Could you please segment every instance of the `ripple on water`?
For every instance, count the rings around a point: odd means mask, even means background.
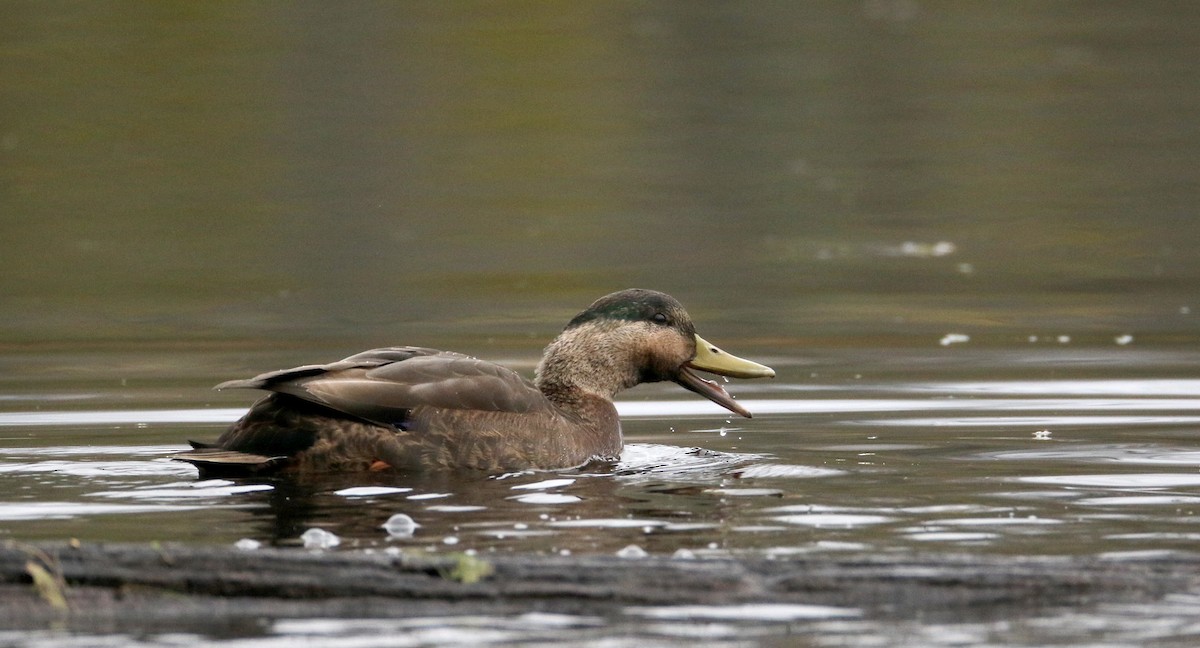
[[[763,455],[744,453],[729,453],[697,448],[688,448],[657,444],[630,443],[625,445],[621,458],[614,467],[613,474],[621,480],[636,481],[646,479],[669,479],[681,481],[706,481],[725,475],[733,468],[749,462],[761,459]]]
[[[989,459],[1020,461],[1108,462],[1117,462],[1126,464],[1165,465],[1182,465],[1193,466],[1200,465],[1200,451],[1142,444],[1132,445],[1112,444],[1108,445],[1072,445],[1067,448],[1061,448],[1030,450],[1024,449],[982,453],[978,456]]]
[[[1052,475],[1018,477],[1014,480],[1025,483],[1067,486],[1120,489],[1141,489],[1170,488],[1200,485],[1200,474],[1168,473],[1137,473],[1133,474]]]
[[[756,478],[783,478],[790,479],[825,477],[845,474],[840,470],[800,465],[772,464],[757,464],[737,471],[738,476],[745,479]]]
[[[687,605],[652,607],[631,607],[624,610],[625,614],[660,619],[717,620],[759,621],[780,622],[802,620],[845,618],[861,617],[861,610],[853,608],[801,604],[786,604],[752,603],[754,604],[713,606],[699,605]]]
[[[117,491],[104,491],[87,494],[96,497],[144,500],[209,498],[224,497],[246,493],[273,490],[273,486],[266,484],[239,484],[224,480],[207,480],[196,482],[186,482],[133,488]]]
[[[851,528],[861,526],[879,524],[893,521],[892,517],[880,515],[844,513],[813,513],[809,514],[776,516],[769,519],[787,524],[809,526],[819,528]]]
[[[487,506],[477,505],[431,505],[424,508],[424,510],[428,511],[446,513],[455,513],[474,512],[487,510]]]
[[[594,518],[591,519],[557,520],[548,522],[549,526],[569,528],[592,527],[617,529],[622,528],[643,528],[664,527],[667,523],[659,520],[627,518]]]
[[[31,463],[16,463],[0,464],[0,474],[38,473],[91,478],[118,477],[169,476],[194,474],[194,469],[183,463],[172,461],[80,461],[51,460]]]
[[[706,489],[702,492],[720,495],[726,497],[782,497],[784,494],[783,490],[770,488],[713,488],[711,489]]]
[[[569,478],[561,478],[559,479],[552,479],[526,484],[516,485],[511,488],[514,490],[544,490],[568,486],[575,483],[577,479]]]
[[[361,497],[371,497],[388,495],[411,492],[413,488],[399,487],[366,486],[362,487],[351,487],[335,491],[334,494],[346,497],[354,498]]]
[[[980,532],[940,531],[919,531],[906,534],[906,537],[912,540],[924,542],[947,542],[964,543],[987,542],[999,539],[999,535],[994,533]]]
[[[1079,499],[1074,503],[1086,506],[1192,506],[1200,505],[1200,496],[1170,495],[1150,495],[1146,496],[1118,496],[1083,498]]]
[[[201,506],[154,504],[105,504],[74,502],[27,502],[15,503],[0,503],[0,520],[10,521],[29,520],[57,520],[98,515],[131,514],[146,514],[187,511],[201,509]]]
[[[583,498],[573,495],[554,493],[530,493],[508,498],[526,504],[544,505],[573,503],[582,501]]]
[[[420,494],[408,495],[405,499],[417,501],[448,498],[454,495],[451,493],[422,493]]]

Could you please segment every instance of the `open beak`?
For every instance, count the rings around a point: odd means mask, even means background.
[[[775,371],[768,367],[727,353],[696,335],[696,356],[682,366],[675,378],[675,382],[687,389],[707,398],[733,412],[748,418],[752,416],[750,412],[737,403],[729,393],[716,382],[702,378],[693,370],[699,370],[724,376],[742,378],[775,377]]]

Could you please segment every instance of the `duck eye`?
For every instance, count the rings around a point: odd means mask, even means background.
[[[667,316],[663,313],[656,313],[652,319],[655,323],[660,324],[667,324],[669,320]]]

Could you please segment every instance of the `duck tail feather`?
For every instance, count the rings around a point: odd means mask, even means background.
[[[171,459],[189,463],[198,468],[202,477],[219,476],[257,475],[272,472],[282,467],[287,460],[286,456],[268,456],[222,449],[205,444],[192,444],[195,449],[170,455]]]

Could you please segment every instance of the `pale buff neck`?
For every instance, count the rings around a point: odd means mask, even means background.
[[[551,342],[536,370],[535,385],[553,402],[567,410],[577,410],[583,400],[597,397],[610,401],[616,393],[639,383],[637,364],[631,355],[637,352],[637,345],[630,342],[633,334],[621,332],[619,323],[588,323],[565,331]]]

